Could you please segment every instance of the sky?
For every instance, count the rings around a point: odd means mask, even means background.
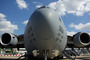
[[[24,34],[25,28],[28,21],[31,15],[35,10],[36,9],[40,7],[45,5],[50,7],[56,10],[61,17],[65,25],[67,31],[67,35],[71,35],[71,36],[76,33],[79,32],[85,32],[90,34],[90,0],[0,0],[0,35],[7,32],[16,34],[17,35]]]

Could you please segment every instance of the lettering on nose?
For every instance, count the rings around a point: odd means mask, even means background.
[[[62,27],[60,25],[59,27],[59,31],[62,33],[64,33],[64,31]]]

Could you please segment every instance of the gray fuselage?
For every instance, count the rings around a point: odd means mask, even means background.
[[[62,20],[58,13],[53,9],[48,7],[43,7],[36,9],[31,16],[26,27],[24,35],[24,45],[28,53],[28,54],[33,55],[33,51],[34,51],[36,50],[38,54],[36,54],[36,57],[40,57],[40,58],[44,57],[44,51],[48,52],[47,53],[47,56],[48,58],[55,57],[62,54],[63,49],[64,50],[67,43],[67,36],[66,29]]]

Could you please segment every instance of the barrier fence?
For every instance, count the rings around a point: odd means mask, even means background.
[[[1,54],[0,56],[24,56],[22,55],[17,54],[15,55],[3,55]]]

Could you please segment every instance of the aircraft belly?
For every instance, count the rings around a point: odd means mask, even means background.
[[[55,42],[54,38],[52,38],[48,40],[44,41],[46,40],[42,40],[37,38],[37,41],[33,42],[34,43],[30,45],[34,47],[31,49],[31,47],[29,51],[32,50],[32,51],[37,50],[39,54],[36,56],[39,57],[37,56],[44,57],[43,53],[44,55],[43,50],[47,50],[48,52],[47,58],[48,57],[49,58],[54,57],[60,55],[61,55],[61,50],[58,50],[63,48],[60,48],[58,42]]]

